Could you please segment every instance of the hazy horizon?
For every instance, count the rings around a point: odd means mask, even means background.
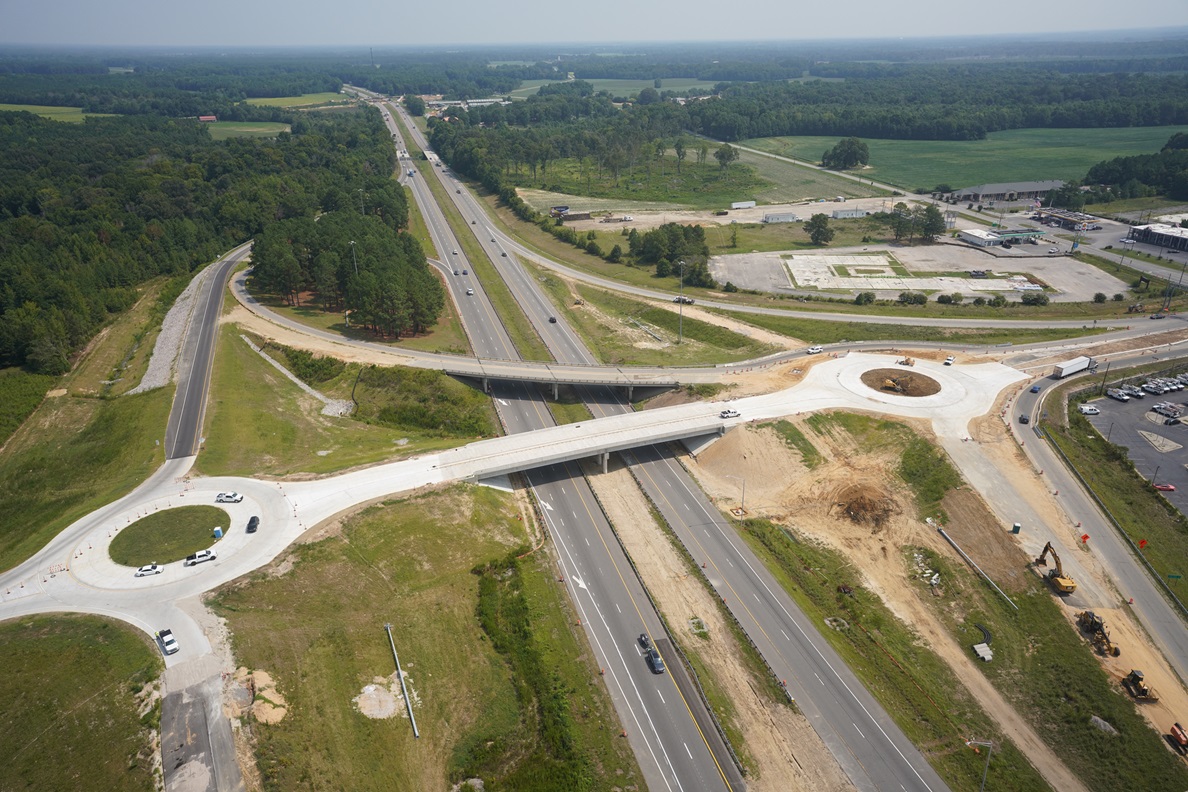
[[[852,0],[839,8],[827,3],[808,7],[761,1],[741,13],[704,0],[670,1],[640,5],[572,7],[578,12],[562,13],[555,4],[531,0],[513,10],[477,0],[456,0],[447,9],[405,8],[347,0],[331,7],[308,0],[256,0],[250,3],[211,0],[200,6],[171,7],[146,0],[110,0],[105,3],[77,0],[27,4],[4,0],[5,31],[0,32],[0,46],[29,46],[41,48],[261,48],[586,46],[593,44],[717,44],[988,37],[1003,36],[1064,38],[1089,33],[1112,39],[1140,33],[1152,38],[1169,36],[1168,30],[1188,25],[1188,4],[1182,0],[1133,0],[1124,10],[1105,0],[1082,0],[1071,15],[1067,6],[1037,4],[1020,0],[1000,0],[991,13],[955,13],[953,4],[939,0],[912,0],[898,5],[877,0]],[[1103,20],[1118,20],[1111,28]]]

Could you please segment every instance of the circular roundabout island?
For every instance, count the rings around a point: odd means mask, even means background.
[[[879,368],[866,371],[860,377],[862,383],[868,387],[881,393],[891,394],[909,397],[919,397],[930,396],[940,392],[941,386],[937,380],[922,373],[893,368]]]

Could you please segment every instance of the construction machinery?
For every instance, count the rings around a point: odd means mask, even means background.
[[[1058,592],[1062,594],[1069,594],[1076,590],[1077,585],[1073,579],[1063,573],[1061,561],[1053,546],[1047,542],[1040,555],[1034,562],[1036,566],[1043,567],[1047,566],[1046,557],[1050,553],[1055,567],[1042,576]]]
[[[1188,755],[1188,733],[1177,721],[1170,730],[1171,743],[1177,752],[1182,756]]]
[[[897,393],[902,393],[906,392],[912,381],[912,375],[903,375],[905,376],[885,378],[881,389],[893,391]]]
[[[1138,670],[1132,669],[1128,675],[1122,679],[1123,686],[1133,698],[1143,701],[1156,702],[1159,698],[1155,690],[1145,683],[1143,672]]]
[[[915,360],[910,357],[906,356],[902,359],[896,361],[896,364],[911,367],[915,366]]]
[[[1112,643],[1102,618],[1091,611],[1085,611],[1077,614],[1077,623],[1081,630],[1089,635],[1095,649],[1102,654],[1115,657],[1120,656],[1120,647]]]

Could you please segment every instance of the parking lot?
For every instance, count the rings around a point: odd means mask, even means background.
[[[1183,513],[1188,505],[1188,423],[1166,424],[1167,417],[1154,411],[1155,405],[1165,403],[1183,406],[1188,400],[1188,388],[1183,391],[1160,394],[1148,394],[1143,398],[1132,398],[1126,404],[1104,396],[1089,402],[1100,410],[1100,414],[1085,416],[1109,442],[1126,448],[1129,456],[1139,473],[1152,483],[1173,485],[1176,489],[1162,493]],[[1188,417],[1188,407],[1184,407],[1186,419]]]

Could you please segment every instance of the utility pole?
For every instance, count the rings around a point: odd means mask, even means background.
[[[360,194],[361,210],[361,215],[365,216],[364,195],[364,190],[361,188],[356,191]]]
[[[683,344],[683,304],[684,306],[683,291],[685,260],[679,260],[680,274],[680,295],[679,299],[678,344]]]
[[[987,754],[984,772],[980,788],[980,792],[984,792],[986,780],[988,773],[989,765],[993,747],[993,743],[989,741],[979,741],[974,740],[965,742],[967,746],[982,746],[987,748]]]
[[[356,276],[359,274],[357,264],[357,260],[355,252],[355,241],[351,239],[350,243],[352,255],[352,259],[354,264],[354,268]]]

